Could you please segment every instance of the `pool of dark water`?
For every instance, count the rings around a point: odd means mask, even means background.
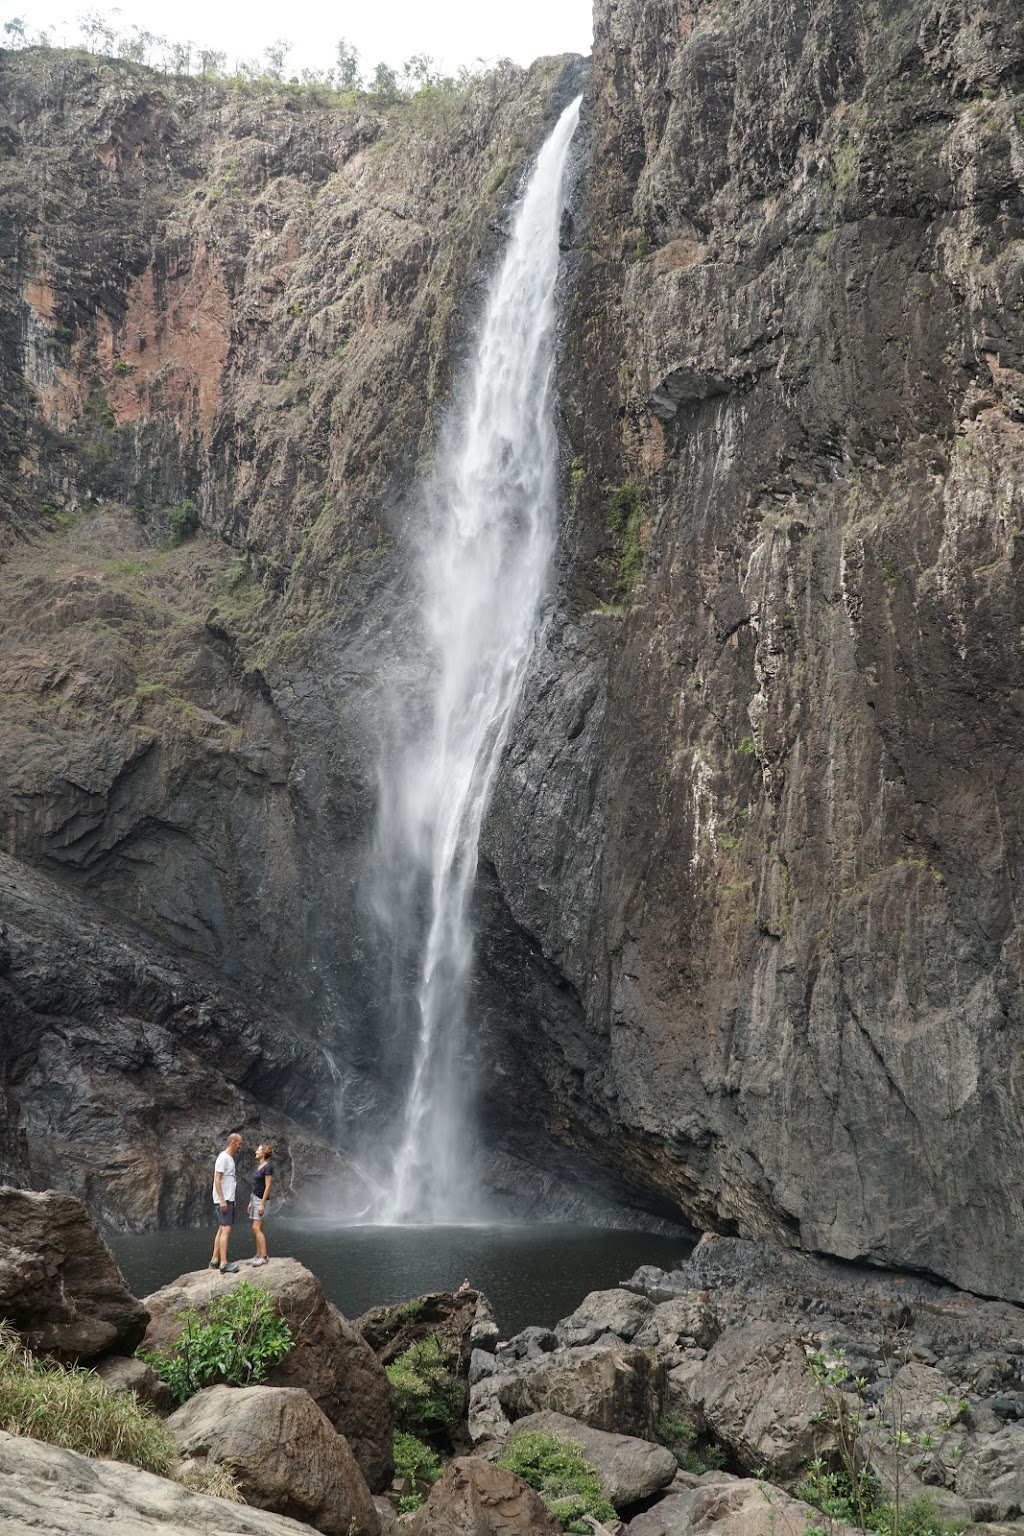
[[[613,1287],[644,1263],[670,1269],[688,1256],[692,1246],[688,1239],[571,1225],[420,1227],[341,1226],[324,1221],[283,1218],[266,1227],[271,1256],[293,1256],[317,1274],[327,1294],[349,1318],[357,1316],[372,1306],[403,1301],[431,1290],[452,1290],[465,1278],[488,1295],[504,1338],[531,1324],[550,1326],[573,1310],[589,1291]],[[213,1225],[208,1229],[190,1229],[114,1236],[108,1240],[134,1294],[143,1296],[185,1272],[203,1267],[211,1256]],[[251,1231],[244,1223],[232,1233],[231,1258],[242,1261],[253,1254]]]

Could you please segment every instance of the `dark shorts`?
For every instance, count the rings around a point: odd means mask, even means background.
[[[233,1225],[235,1213],[235,1203],[233,1200],[226,1202],[227,1210],[222,1210],[219,1204],[215,1204],[215,1209],[217,1216],[219,1225],[229,1227]]]

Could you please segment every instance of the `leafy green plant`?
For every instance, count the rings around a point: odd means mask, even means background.
[[[809,1368],[822,1395],[823,1407],[819,1417],[828,1426],[836,1448],[836,1464],[830,1467],[820,1456],[809,1464],[805,1478],[795,1487],[796,1494],[834,1521],[845,1521],[882,1536],[960,1536],[967,1522],[944,1519],[930,1494],[904,1499],[903,1460],[913,1447],[911,1437],[904,1428],[902,1405],[888,1359],[884,1368],[888,1379],[888,1411],[873,1427],[873,1433],[886,1443],[893,1454],[892,1498],[886,1498],[880,1481],[865,1464],[861,1438],[866,1428],[863,1410],[867,1381],[851,1372],[841,1349],[830,1359],[820,1351],[809,1357]],[[932,1441],[931,1435],[922,1434],[918,1441]],[[856,1406],[848,1407],[851,1397]]]
[[[443,1470],[442,1461],[434,1450],[417,1437],[407,1432],[397,1432],[394,1437],[394,1452],[395,1474],[398,1479],[409,1479],[413,1485],[413,1490],[400,1496],[398,1503],[399,1513],[407,1513],[420,1507],[424,1501],[424,1496],[417,1484],[433,1485],[441,1477]]]
[[[179,1405],[206,1386],[218,1383],[240,1386],[263,1383],[270,1367],[285,1356],[293,1343],[292,1331],[280,1315],[270,1294],[258,1286],[244,1281],[236,1289],[212,1300],[205,1317],[191,1306],[178,1318],[183,1330],[171,1348],[139,1354],[165,1382]]]
[[[602,1522],[616,1520],[616,1513],[604,1495],[597,1472],[578,1443],[535,1432],[524,1432],[513,1437],[498,1465],[518,1475],[539,1493],[566,1532],[588,1533],[591,1529],[584,1519],[587,1514]]]
[[[413,1345],[385,1369],[393,1392],[397,1426],[404,1432],[429,1439],[449,1440],[461,1417],[464,1401],[464,1389],[453,1363],[436,1335],[431,1334]]]
[[[33,1358],[13,1333],[0,1327],[0,1428],[8,1433],[31,1437],[90,1456],[123,1461],[163,1476],[172,1475],[177,1459],[172,1439],[156,1413],[140,1404],[131,1391],[110,1389],[93,1372],[77,1367],[64,1367],[48,1359]]]
[[[666,1413],[659,1419],[656,1431],[656,1440],[673,1453],[680,1468],[696,1475],[723,1468],[727,1458],[719,1446],[711,1445],[698,1449],[698,1431],[692,1423],[676,1413]]]
[[[189,498],[185,498],[179,503],[168,510],[169,541],[172,546],[177,546],[193,538],[199,530],[199,515],[195,502]]]

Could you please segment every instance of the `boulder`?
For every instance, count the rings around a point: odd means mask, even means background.
[[[470,1344],[472,1349],[493,1353],[499,1340],[499,1329],[487,1297],[482,1293],[477,1293],[475,1318],[470,1334]]]
[[[389,1499],[381,1495],[374,1495],[372,1501],[380,1522],[380,1536],[396,1536],[396,1532],[399,1530],[398,1519],[394,1506]]]
[[[676,1298],[654,1306],[643,1325],[633,1337],[633,1342],[640,1347],[659,1347],[663,1349],[684,1346],[699,1346],[706,1350],[712,1346],[721,1332],[721,1325],[707,1293],[697,1293]]]
[[[535,1359],[558,1348],[559,1339],[553,1330],[538,1326],[531,1326],[524,1329],[509,1340],[497,1346],[496,1351],[498,1358],[503,1362],[520,1359]]]
[[[149,1365],[134,1357],[110,1356],[100,1361],[92,1368],[108,1387],[114,1390],[130,1390],[141,1403],[150,1406],[164,1418],[172,1412],[174,1404],[170,1391]]]
[[[710,1479],[691,1491],[672,1494],[632,1520],[626,1528],[628,1536],[771,1536],[790,1536],[801,1536],[811,1526],[821,1526],[823,1518],[817,1510],[777,1488],[764,1485],[752,1479],[734,1479],[722,1481],[712,1474]],[[828,1521],[830,1536],[859,1536],[854,1528],[844,1523]]]
[[[112,1350],[130,1354],[143,1337],[149,1315],[144,1305],[132,1296],[117,1265],[82,1202],[74,1196],[56,1191],[34,1192],[4,1186],[0,1188],[0,1316],[16,1329],[29,1347],[68,1362],[87,1361]]]
[[[43,1442],[0,1432],[0,1528],[9,1536],[312,1536],[312,1528],[288,1518],[188,1490],[178,1483],[118,1462],[96,1460]]]
[[[606,1498],[620,1512],[649,1498],[672,1482],[677,1472],[677,1463],[673,1454],[664,1447],[635,1437],[598,1430],[559,1413],[543,1412],[524,1417],[515,1423],[512,1438],[522,1433],[535,1432],[578,1443],[597,1472]]]
[[[920,1433],[935,1434],[937,1427],[955,1417],[958,1411],[957,1402],[959,1395],[949,1377],[930,1365],[912,1361],[901,1366],[894,1374],[891,1384],[886,1386],[884,1398],[886,1415],[891,1415],[891,1406],[894,1396],[902,1429],[916,1437]]]
[[[471,1387],[484,1378],[494,1375],[500,1368],[493,1354],[482,1349],[474,1348],[471,1353],[468,1376],[469,1383]]]
[[[613,1349],[556,1352],[537,1362],[526,1362],[518,1368],[480,1383],[473,1392],[492,1384],[497,1402],[509,1420],[515,1421],[529,1414],[546,1411],[563,1414],[596,1428],[652,1441],[665,1404],[666,1380],[665,1368],[652,1352],[625,1346]]]
[[[517,1476],[480,1458],[464,1457],[453,1460],[423,1506],[411,1519],[406,1529],[410,1536],[561,1536],[561,1525],[536,1492]]]
[[[830,1450],[834,1438],[827,1416],[822,1420],[823,1392],[808,1369],[806,1349],[788,1329],[767,1323],[754,1323],[725,1332],[688,1380],[687,1391],[704,1424],[745,1470],[763,1469],[767,1478],[784,1480],[797,1474],[816,1454]]]
[[[382,1365],[386,1366],[420,1340],[435,1334],[442,1342],[450,1358],[460,1359],[464,1375],[468,1368],[472,1345],[471,1336],[476,1324],[478,1309],[477,1292],[460,1293],[427,1293],[406,1303],[373,1308],[354,1321],[351,1325],[366,1341]]]
[[[630,1342],[647,1321],[653,1310],[652,1304],[645,1296],[617,1288],[589,1293],[571,1315],[557,1324],[555,1331],[560,1342],[569,1347],[595,1343],[604,1333],[611,1333],[625,1342]]]
[[[152,1317],[144,1341],[145,1349],[166,1348],[178,1337],[180,1313],[192,1305],[202,1314],[213,1298],[245,1279],[270,1292],[295,1336],[289,1353],[269,1372],[267,1385],[305,1389],[339,1433],[343,1434],[370,1489],[377,1493],[389,1486],[393,1470],[393,1427],[391,1389],[383,1369],[369,1345],[335,1306],[327,1300],[316,1277],[293,1259],[274,1259],[264,1268],[227,1277],[209,1269],[185,1275],[145,1299]]]
[[[380,1521],[367,1486],[344,1437],[339,1435],[305,1390],[259,1386],[247,1388],[213,1386],[196,1395],[166,1421],[181,1456],[222,1465],[234,1476],[246,1503],[309,1523],[327,1536],[379,1536]]]
[[[969,1501],[971,1515],[976,1519],[998,1521],[1021,1517],[1024,1512],[1024,1425],[1015,1423],[1003,1427],[991,1434],[981,1436],[971,1445],[958,1468],[955,1485],[957,1494]]]

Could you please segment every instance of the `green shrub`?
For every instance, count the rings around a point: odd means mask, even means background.
[[[513,1437],[498,1465],[518,1475],[539,1493],[567,1532],[587,1533],[591,1530],[582,1517],[589,1515],[602,1522],[616,1521],[616,1512],[604,1495],[597,1472],[578,1443],[535,1432],[524,1432]]]
[[[442,1476],[443,1468],[441,1460],[435,1451],[415,1436],[406,1432],[397,1432],[394,1437],[394,1453],[395,1473],[397,1478],[409,1478],[413,1483],[433,1485]],[[425,1500],[422,1493],[415,1485],[413,1490],[399,1498],[399,1513],[407,1513],[419,1508]]]
[[[177,1459],[173,1443],[160,1418],[129,1391],[109,1389],[95,1373],[78,1367],[66,1368],[50,1360],[31,1357],[14,1334],[0,1327],[0,1429],[12,1434],[34,1438],[93,1457],[118,1460],[161,1475],[171,1475]]]
[[[393,1392],[397,1427],[402,1431],[429,1439],[449,1439],[460,1420],[464,1402],[463,1384],[437,1336],[432,1334],[419,1341],[385,1368]]]
[[[195,1308],[188,1308],[178,1319],[183,1329],[171,1348],[140,1354],[167,1385],[177,1403],[182,1403],[204,1387],[217,1383],[242,1386],[264,1382],[269,1368],[287,1353],[294,1339],[290,1328],[280,1315],[270,1294],[256,1285],[244,1281],[232,1291],[213,1300],[204,1318]]]
[[[846,1470],[828,1470],[819,1459],[811,1464],[804,1479],[795,1486],[794,1495],[822,1512],[830,1522],[857,1524],[859,1517],[864,1519],[863,1529],[881,1536],[960,1536],[967,1522],[945,1519],[931,1495],[925,1494],[902,1505],[898,1511],[894,1504],[884,1499],[880,1482],[868,1472],[862,1470],[857,1473],[859,1486],[855,1489]]]
[[[174,547],[194,538],[199,529],[199,516],[197,507],[191,499],[186,498],[168,510],[169,541]]]
[[[698,1432],[693,1424],[676,1413],[667,1413],[660,1418],[656,1431],[656,1440],[672,1452],[680,1468],[696,1475],[702,1475],[710,1470],[719,1470],[723,1468],[727,1458],[719,1446],[714,1445],[706,1446],[701,1452],[697,1451]]]
[[[924,1494],[902,1505],[898,1517],[892,1504],[883,1505],[873,1512],[877,1522],[869,1526],[881,1536],[960,1536],[968,1522],[961,1520],[948,1520],[943,1517],[933,1497],[928,1494]]]

